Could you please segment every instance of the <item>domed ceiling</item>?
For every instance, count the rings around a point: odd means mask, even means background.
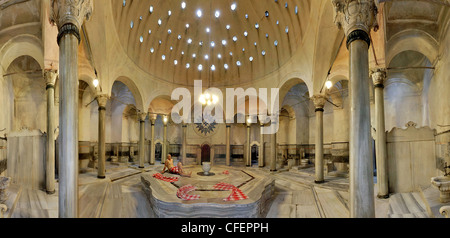
[[[113,2],[113,11],[117,33],[124,50],[135,64],[154,77],[178,85],[193,85],[194,80],[202,79],[204,86],[222,86],[242,84],[257,80],[275,71],[288,62],[299,47],[309,22],[310,0],[185,0],[125,0]]]

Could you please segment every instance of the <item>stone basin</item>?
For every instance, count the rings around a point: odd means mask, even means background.
[[[431,180],[432,185],[440,190],[440,202],[442,203],[446,203],[450,202],[450,177],[446,177],[442,176],[440,177],[433,177]]]

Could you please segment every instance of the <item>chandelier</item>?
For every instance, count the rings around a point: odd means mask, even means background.
[[[204,94],[201,94],[199,100],[199,102],[203,105],[210,105],[217,104],[219,101],[219,97],[217,95],[213,95],[208,93]]]

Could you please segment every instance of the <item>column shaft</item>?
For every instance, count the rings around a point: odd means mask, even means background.
[[[98,127],[98,173],[97,177],[101,179],[107,178],[106,177],[106,133],[105,129],[106,107],[106,102],[107,98],[106,97],[102,95],[103,96],[98,96],[97,99],[99,105],[98,112],[99,110]]]
[[[389,194],[388,173],[386,141],[385,123],[384,104],[384,87],[383,82],[385,78],[385,72],[379,71],[372,74],[375,85],[375,104],[376,126],[376,136],[375,143],[377,171],[378,198],[388,198]]]
[[[371,136],[369,86],[368,81],[369,77],[368,54],[368,44],[362,40],[355,40],[349,44],[350,60],[350,105],[351,109],[350,118],[350,194],[350,213],[351,217],[359,218],[366,217],[375,217],[374,202],[373,162],[372,151],[372,140]]]
[[[145,152],[145,119],[140,119],[140,125],[139,142],[139,168],[144,168]]]
[[[271,134],[271,150],[270,167],[270,171],[277,171],[276,167],[277,157],[277,148],[276,133],[272,133],[274,134]]]
[[[78,99],[78,69],[77,65],[78,59],[78,38],[72,34],[64,34],[60,41],[60,66],[59,70],[60,74],[60,119],[59,170],[59,218],[74,218],[78,217]]]
[[[323,139],[323,114],[324,112],[322,108],[318,108],[317,110],[316,108],[316,128],[315,149],[315,183],[323,183],[324,181],[324,160]]]
[[[163,141],[162,150],[161,163],[164,164],[168,154],[167,147],[167,125],[164,125],[163,132]]]
[[[55,90],[54,85],[56,77],[55,73],[51,72],[44,72],[47,74],[45,75],[47,82],[47,146],[46,169],[46,192],[49,194],[55,194],[55,135],[54,131],[56,127],[55,114]]]
[[[259,156],[258,161],[259,167],[264,167],[264,134],[262,133],[263,131],[262,129],[263,125],[261,125],[260,142],[259,152]]]
[[[187,146],[186,136],[187,132],[187,125],[183,125],[182,127],[183,129],[183,133],[182,150],[182,156],[181,160],[183,165],[185,165],[186,162]]]
[[[155,122],[153,120],[149,120],[151,121],[151,135],[150,158],[150,162],[149,160],[150,165],[154,165],[155,163]]]
[[[251,166],[251,151],[250,144],[251,146],[250,137],[251,127],[249,126],[247,126],[247,133],[246,150],[246,166],[249,167]]]
[[[231,165],[231,155],[230,138],[230,133],[231,125],[227,125],[226,128],[226,165],[229,166]]]

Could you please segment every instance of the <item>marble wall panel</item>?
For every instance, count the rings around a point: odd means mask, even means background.
[[[12,184],[19,184],[25,187],[35,189],[41,189],[45,188],[45,155],[46,135],[39,131],[29,131],[26,130],[18,132],[13,132],[8,135],[7,170],[7,176],[12,178]]]
[[[427,127],[419,128],[415,128],[415,124],[409,123],[406,129],[395,128],[387,134],[388,169],[389,173],[389,186],[390,192],[401,193],[418,191],[421,186],[426,187],[431,185],[431,177],[437,176],[437,172],[435,146],[435,141],[434,137],[435,131]]]

